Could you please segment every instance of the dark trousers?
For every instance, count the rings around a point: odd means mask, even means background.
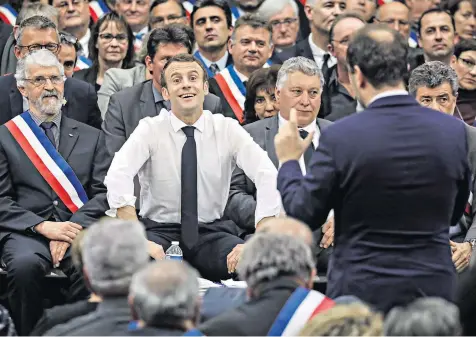
[[[3,261],[6,265],[7,276],[8,298],[12,317],[19,335],[28,335],[33,329],[43,312],[43,299],[42,292],[45,276],[52,270],[52,261],[49,249],[49,241],[42,237],[32,237],[16,233],[12,233],[3,238],[2,243],[1,255]],[[89,293],[82,279],[81,271],[77,271],[73,265],[68,251],[60,265],[60,269],[66,274],[70,282],[70,288],[68,294],[68,302],[73,302],[87,297]]]
[[[232,276],[228,273],[226,257],[236,245],[245,243],[239,236],[239,229],[232,220],[218,220],[209,224],[199,223],[199,236],[197,244],[190,250],[186,249],[182,243],[180,246],[184,255],[184,259],[197,269],[203,278],[215,281],[228,279]],[[141,221],[145,224],[148,241],[149,240],[161,245],[165,252],[169,247],[172,241],[181,241],[181,228],[180,224],[158,223],[150,219],[142,218]]]

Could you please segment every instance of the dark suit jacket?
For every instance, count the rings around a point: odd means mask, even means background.
[[[69,78],[65,81],[64,88],[64,96],[67,102],[62,109],[63,116],[71,118],[99,129],[101,127],[102,119],[97,103],[97,96],[93,87],[82,81],[73,78]],[[17,87],[17,84],[13,74],[0,77],[0,124],[4,124],[17,115],[23,113],[23,101],[22,96]]]
[[[74,215],[58,197],[33,165],[11,134],[5,125],[0,126],[0,238],[12,231],[23,232],[28,228],[49,219],[54,214],[59,217],[61,221],[72,221],[85,227],[103,216],[108,207],[106,196],[106,188],[103,183],[108,168],[105,162],[105,149],[101,131],[63,116],[61,120],[59,147],[59,152],[65,160],[71,167],[87,193],[89,200]]]
[[[288,48],[277,54],[272,59],[273,63],[280,64],[284,63],[287,59],[298,56],[302,56],[312,60],[314,60],[313,54],[309,44],[308,34],[304,39],[292,47]]]
[[[127,297],[119,297],[115,298],[104,298],[103,302],[99,303],[96,310],[86,315],[78,317],[64,324],[59,325],[48,331],[45,335],[50,336],[95,336],[118,335],[118,331],[126,332],[128,329],[128,325],[131,320],[131,314],[127,299]]]
[[[252,299],[232,310],[227,311],[220,315],[200,325],[198,329],[207,336],[266,336],[268,332],[285,303],[298,286],[295,282],[287,278],[281,278],[274,281],[266,283],[260,290],[257,298]]]
[[[90,67],[88,68],[79,70],[73,73],[73,78],[86,82],[90,84],[95,88],[96,87],[97,75],[97,71],[94,67]]]
[[[0,58],[8,39],[13,30],[13,28],[12,26],[7,24],[2,21],[0,21]]]
[[[461,217],[468,199],[470,176],[467,155],[468,149],[464,124],[452,117],[420,106],[411,96],[402,95],[380,98],[361,113],[352,115],[334,124],[322,133],[319,146],[312,158],[308,173],[303,179],[296,161],[290,161],[282,165],[278,174],[278,186],[286,213],[312,226],[323,222],[331,208],[335,213],[335,228],[334,251],[329,268],[327,294],[332,298],[344,295],[354,295],[385,312],[396,305],[404,305],[421,296],[436,296],[452,301],[456,284],[456,274],[449,245],[449,225],[455,225]]]
[[[164,100],[155,104],[152,88],[152,81],[150,80],[138,84],[112,95],[102,128],[105,134],[106,143],[106,147],[111,160],[115,153],[119,150],[135,129],[141,119],[148,116],[152,117],[157,116],[162,108],[170,109],[170,102]],[[214,95],[205,95],[204,109],[216,113],[221,113],[222,109],[220,99]]]

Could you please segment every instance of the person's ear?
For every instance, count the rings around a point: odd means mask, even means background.
[[[153,74],[153,63],[152,58],[148,55],[147,55],[144,60],[147,70],[151,73],[149,74]]]
[[[333,44],[332,43],[332,42],[328,44],[327,47],[328,50],[331,55],[335,57],[335,53]]]
[[[312,22],[313,10],[311,6],[307,5],[304,7],[304,11],[307,18],[310,22]]]
[[[281,90],[277,88],[275,88],[275,100],[278,107],[279,109],[280,103],[280,98]]]
[[[28,98],[28,96],[26,90],[23,86],[17,86],[18,89],[23,97]]]
[[[209,93],[209,85],[208,81],[205,81],[204,84],[204,95],[208,95]]]
[[[162,88],[162,95],[165,101],[166,100],[170,100],[170,96],[168,91],[167,88],[163,87]]]
[[[233,43],[231,39],[231,36],[228,41],[228,51],[230,55],[233,55],[232,49],[233,45]]]

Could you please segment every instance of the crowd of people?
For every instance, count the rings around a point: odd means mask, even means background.
[[[29,0],[0,2],[0,261],[5,299],[0,306],[0,332],[6,335],[303,335],[361,336],[366,335],[474,335],[476,306],[476,258],[472,258],[476,243],[476,77],[476,3],[467,0],[169,0]],[[62,305],[51,307],[44,298],[50,272],[62,275],[65,286]],[[183,253],[183,261],[170,260],[167,250],[177,241]],[[326,294],[314,290],[316,279],[327,275]],[[206,279],[216,286],[202,293],[200,283]],[[225,287],[229,279],[240,280],[239,287]]]

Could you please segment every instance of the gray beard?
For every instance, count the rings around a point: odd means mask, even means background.
[[[41,96],[38,100],[33,100],[29,102],[42,114],[40,115],[49,116],[47,117],[53,116],[57,114],[61,111],[62,105],[63,96],[62,95],[58,95],[56,102],[48,104],[44,104],[41,102],[42,98]]]

